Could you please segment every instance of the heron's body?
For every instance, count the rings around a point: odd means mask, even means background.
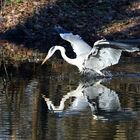
[[[50,49],[47,56],[46,57],[43,62],[43,63],[48,59],[54,54],[56,50],[58,50],[60,51],[63,58],[63,59],[69,63],[78,67],[80,72],[84,73],[88,72],[93,73],[99,73],[97,74],[102,75],[104,74],[100,71],[110,66],[118,63],[121,56],[122,51],[134,52],[140,50],[137,46],[137,45],[131,43],[131,44],[119,42],[117,41],[99,40],[95,42],[93,48],[91,47],[83,40],[81,38],[79,35],[73,35],[72,33],[66,32],[65,31],[65,30],[60,27],[58,27],[57,30],[62,38],[70,43],[73,49],[73,50],[76,54],[76,58],[72,59],[67,57],[65,53],[65,48],[61,46],[55,46]]]

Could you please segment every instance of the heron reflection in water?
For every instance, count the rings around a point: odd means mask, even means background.
[[[102,80],[98,80],[100,81],[95,81],[91,83],[79,83],[79,86],[74,90],[69,92],[65,95],[63,97],[60,102],[59,106],[54,106],[53,102],[48,98],[46,98],[43,94],[43,97],[47,105],[49,110],[55,114],[60,115],[60,116],[64,114],[65,115],[73,114],[74,113],[78,113],[78,112],[86,109],[89,107],[92,113],[94,119],[98,119],[98,117],[96,114],[101,111],[109,112],[113,112],[120,111],[121,109],[119,98],[115,91],[111,90],[105,86],[101,84]],[[73,102],[71,102],[71,104],[65,111],[65,102],[69,99],[74,97],[75,98]]]
[[[62,46],[55,46],[51,47],[47,55],[42,63],[43,64],[58,50],[60,51],[62,56],[65,61],[73,65],[77,66],[80,72],[83,73],[89,73],[93,75],[101,76],[105,76],[105,74],[100,71],[110,66],[114,65],[118,63],[121,56],[121,54],[123,51],[130,52],[140,51],[140,48],[138,48],[138,44],[134,41],[125,42],[123,41],[113,41],[104,39],[96,41],[93,46],[93,48],[86,43],[79,35],[75,35],[72,33],[65,30],[61,27],[60,26],[56,26],[55,28],[60,35],[62,39],[66,40],[67,41],[71,44],[72,48],[76,55],[76,58],[72,59],[68,57],[67,57],[65,48]]]

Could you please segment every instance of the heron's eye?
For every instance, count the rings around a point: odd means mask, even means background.
[[[55,47],[53,47],[50,49],[50,53],[52,53]]]

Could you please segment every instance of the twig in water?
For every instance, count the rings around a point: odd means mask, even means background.
[[[5,59],[4,54],[2,50],[2,57],[3,65],[6,76],[7,80],[9,80],[9,77],[8,72],[6,66],[5,61],[4,57]]]

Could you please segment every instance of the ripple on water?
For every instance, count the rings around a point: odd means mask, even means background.
[[[120,73],[125,73],[125,76],[112,76],[108,78],[90,78],[93,80],[89,80],[82,79],[77,71],[71,66],[66,66],[64,69],[62,64],[62,68],[55,66],[55,68],[51,67],[47,68],[50,70],[43,70],[35,75],[31,75],[28,78],[24,77],[13,76],[6,86],[1,79],[0,84],[0,139],[21,139],[26,140],[35,139],[42,140],[47,139],[52,140],[59,139],[78,140],[76,139],[87,140],[98,139],[102,140],[107,139],[140,139],[139,133],[140,127],[140,93],[140,77],[138,68],[136,68],[136,65],[129,65],[129,70],[127,65],[123,65],[123,68],[120,69]],[[42,95],[45,95],[55,106],[59,106],[61,100],[68,97],[63,105],[65,105],[64,110],[61,110],[61,113],[55,114],[53,110],[50,111]],[[110,111],[102,109],[111,104],[112,102],[117,100],[120,106],[120,110]],[[115,71],[111,69],[111,74],[115,74]],[[71,110],[76,108],[77,106],[77,110]],[[99,102],[102,102],[101,107]],[[79,106],[75,103],[79,103],[80,107]],[[114,98],[108,98],[110,97],[116,97]],[[126,69],[126,71],[122,70]],[[131,73],[133,69],[133,73]]]

